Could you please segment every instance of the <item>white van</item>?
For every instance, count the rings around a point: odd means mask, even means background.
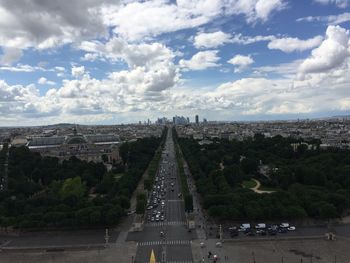
[[[240,225],[240,228],[239,226],[240,231],[245,231],[251,228],[251,225],[248,223],[244,223]]]
[[[266,224],[264,223],[258,223],[255,227],[255,229],[266,229]]]

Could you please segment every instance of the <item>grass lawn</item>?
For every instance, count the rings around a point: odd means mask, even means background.
[[[244,180],[242,184],[243,186],[244,187],[250,189],[250,188],[254,188],[256,186],[256,182],[252,180],[245,180],[245,182]]]

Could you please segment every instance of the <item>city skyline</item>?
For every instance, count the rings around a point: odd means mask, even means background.
[[[0,1],[0,100],[0,126],[27,126],[63,123],[104,124],[137,123],[141,120],[154,120],[161,116],[191,116],[191,123],[195,115],[218,121],[237,121],[280,120],[327,117],[349,114],[350,104],[349,88],[350,80],[350,0],[313,0],[305,1],[277,0],[237,0],[177,1],[163,0],[141,1],[71,1],[67,3],[52,1]]]

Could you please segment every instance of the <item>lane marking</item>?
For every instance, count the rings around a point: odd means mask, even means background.
[[[165,245],[190,245],[191,243],[191,241],[189,240],[168,240],[164,242],[162,241],[152,241],[138,242],[137,245],[140,246],[148,246]]]
[[[169,225],[187,225],[186,222],[187,221],[169,221],[165,222],[156,222],[146,223],[145,226],[152,227],[166,226]]]

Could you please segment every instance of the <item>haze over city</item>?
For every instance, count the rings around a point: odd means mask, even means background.
[[[315,0],[301,1],[271,0],[267,1],[243,0],[172,1],[168,0],[140,1],[77,1],[12,1],[0,0],[0,44],[1,48],[0,67],[0,126],[51,124],[62,122],[97,124],[131,123],[161,116],[190,115],[198,114],[212,120],[255,120],[324,117],[348,113],[350,105],[349,90],[349,27],[350,23],[349,0]]]

